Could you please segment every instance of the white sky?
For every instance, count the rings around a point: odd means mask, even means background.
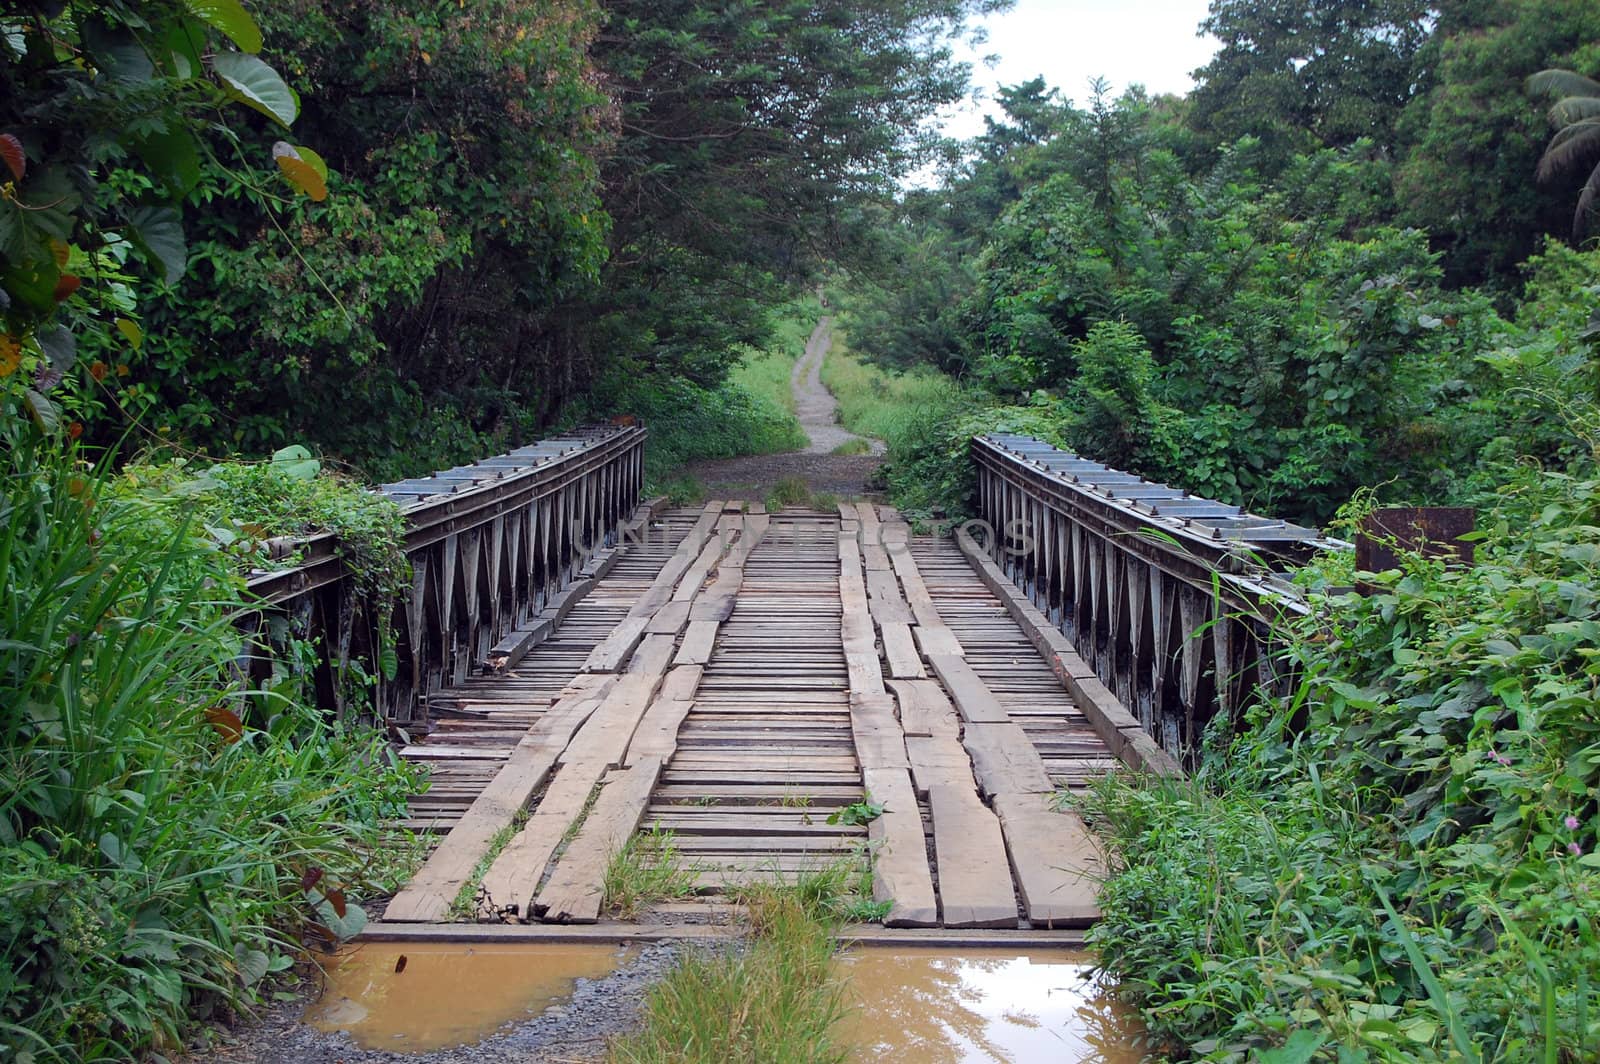
[[[1136,82],[1155,93],[1185,93],[1194,86],[1190,74],[1210,60],[1218,42],[1197,36],[1197,27],[1207,13],[1209,0],[1019,0],[1011,11],[982,20],[989,39],[978,49],[957,56],[973,63],[973,81],[983,94],[980,103],[967,102],[946,115],[942,126],[947,136],[966,138],[983,132],[983,113],[999,113],[993,97],[997,86],[1017,84],[1043,74],[1047,83],[1081,106],[1088,99],[1088,80],[1099,75],[1109,81],[1114,96]],[[985,67],[980,59],[988,54],[999,57],[994,68]]]

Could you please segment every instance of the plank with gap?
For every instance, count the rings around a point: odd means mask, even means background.
[[[512,822],[546,778],[574,732],[588,719],[615,683],[614,676],[580,676],[570,685],[570,694],[550,710],[514,749],[492,781],[478,795],[430,858],[386,907],[385,920],[415,922],[441,919],[490,847],[495,835]]]
[[[586,806],[592,790],[607,769],[620,761],[642,716],[662,683],[662,675],[623,675],[566,749],[564,763],[526,824],[507,844],[485,874],[481,885],[497,909],[524,915],[552,853]]]
[[[1011,718],[1000,702],[963,656],[928,653],[927,658],[934,671],[947,690],[964,723],[1009,723]]]
[[[1054,788],[1037,749],[1020,726],[1013,723],[969,723],[964,730],[963,743],[971,757],[974,774],[985,793],[1050,794]]]
[[[959,737],[960,723],[954,708],[938,683],[932,680],[890,680],[890,686],[896,694],[903,731],[908,738],[912,736],[938,736]]]
[[[863,770],[864,788],[874,802],[883,806],[883,812],[868,823],[868,836],[872,846],[873,900],[890,903],[891,909],[882,921],[886,927],[936,926],[938,922],[938,911],[928,858],[921,814],[907,768],[868,768]]]
[[[930,788],[929,799],[934,829],[939,901],[943,925],[950,927],[1015,927],[1019,916],[1011,878],[998,872],[1008,867],[1004,837],[997,816],[978,798],[969,777],[965,783],[939,783]]]
[[[638,827],[648,798],[662,771],[662,757],[643,757],[626,769],[612,775],[602,786],[596,804],[558,862],[551,877],[534,902],[533,910],[546,922],[594,923],[604,900],[604,878],[608,864]]]

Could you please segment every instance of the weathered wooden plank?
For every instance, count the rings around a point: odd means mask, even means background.
[[[650,793],[660,776],[663,765],[662,757],[643,757],[628,768],[612,775],[603,785],[592,811],[568,846],[532,907],[545,922],[594,923],[604,899],[604,875],[611,858],[620,851],[641,820]]]
[[[972,760],[973,771],[984,792],[990,796],[1003,793],[1026,794],[1050,794],[1055,789],[1034,744],[1018,724],[1010,723],[977,723],[969,722],[964,729],[963,743]]]
[[[957,739],[960,732],[960,723],[954,708],[937,682],[932,680],[891,680],[890,684],[897,698],[902,728],[906,736],[946,736]]]
[[[917,792],[925,797],[938,787],[959,786],[975,790],[972,761],[964,746],[954,736],[908,736],[904,741],[910,767]]]
[[[898,680],[925,678],[927,674],[914,640],[910,626],[906,623],[881,621],[881,634],[885,656],[888,660],[890,676]]]
[[[935,673],[944,685],[965,723],[1004,723],[1012,720],[1003,706],[963,657],[929,653],[927,658]]]
[[[675,636],[683,629],[689,619],[690,602],[669,602],[661,607],[650,619],[644,630],[647,635],[661,634]]]
[[[1011,878],[1001,872],[1008,867],[1004,839],[998,817],[980,801],[972,785],[969,772],[966,782],[940,783],[930,788],[929,799],[933,822],[941,919],[946,927],[1016,927],[1018,911]]]
[[[551,854],[585,806],[595,785],[607,770],[621,761],[641,717],[664,680],[661,674],[620,676],[609,694],[569,744],[563,764],[527,823],[508,843],[485,874],[482,885],[494,907],[526,917],[526,907],[543,875]]]
[[[632,655],[625,671],[631,675],[660,675],[666,671],[675,653],[676,641],[674,635],[652,634],[644,637]]]
[[[864,787],[874,801],[884,806],[884,812],[868,824],[868,835],[872,844],[873,894],[875,900],[890,903],[892,907],[883,922],[888,927],[935,926],[938,922],[938,911],[929,865],[921,815],[907,769],[902,768],[863,769]]]
[[[688,624],[685,634],[674,661],[676,665],[703,665],[709,662],[720,626],[717,620],[691,620]]]
[[[1097,887],[1107,877],[1108,869],[1103,848],[1076,813],[1058,811],[1050,807],[1048,798],[1040,795],[1000,794],[991,799],[1002,826],[1011,864],[1029,921],[1046,927],[1087,925],[1098,919]]]
[[[565,697],[552,708],[513,750],[497,775],[479,794],[423,866],[390,902],[383,918],[393,921],[425,921],[442,919],[496,836],[521,811],[544,780],[574,733],[595,710],[616,682],[612,676],[580,676],[571,684]]]

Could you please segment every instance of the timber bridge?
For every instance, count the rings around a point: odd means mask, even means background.
[[[722,933],[745,888],[842,867],[866,884],[882,926],[856,935],[961,940],[961,935],[1070,941],[1093,919],[1106,856],[1079,816],[1052,799],[1118,769],[1179,775],[1212,716],[1235,713],[1257,689],[1278,687],[1271,649],[1276,618],[1302,607],[1280,571],[1330,543],[1312,530],[1242,512],[1015,435],[973,439],[978,519],[943,535],[916,534],[893,509],[870,500],[768,513],[760,503],[728,499],[681,509],[642,499],[644,427],[613,425],[581,431],[429,477],[384,486],[408,515],[412,589],[400,603],[361,601],[329,537],[306,541],[298,567],[253,576],[262,632],[297,630],[318,645],[317,690],[339,712],[347,671],[360,661],[405,757],[431,766],[431,787],[411,801],[406,824],[437,844],[367,935],[388,938],[687,937]],[[608,910],[607,869],[627,850],[676,861],[673,895],[619,920]],[[394,633],[380,668],[380,621]]]

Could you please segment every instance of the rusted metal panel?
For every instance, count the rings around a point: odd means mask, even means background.
[[[1464,507],[1386,507],[1375,511],[1365,518],[1356,540],[1356,569],[1365,572],[1379,572],[1400,567],[1399,552],[1416,553],[1428,558],[1446,558],[1470,567],[1475,558],[1474,543],[1460,538],[1474,532],[1476,524],[1476,510]]]

